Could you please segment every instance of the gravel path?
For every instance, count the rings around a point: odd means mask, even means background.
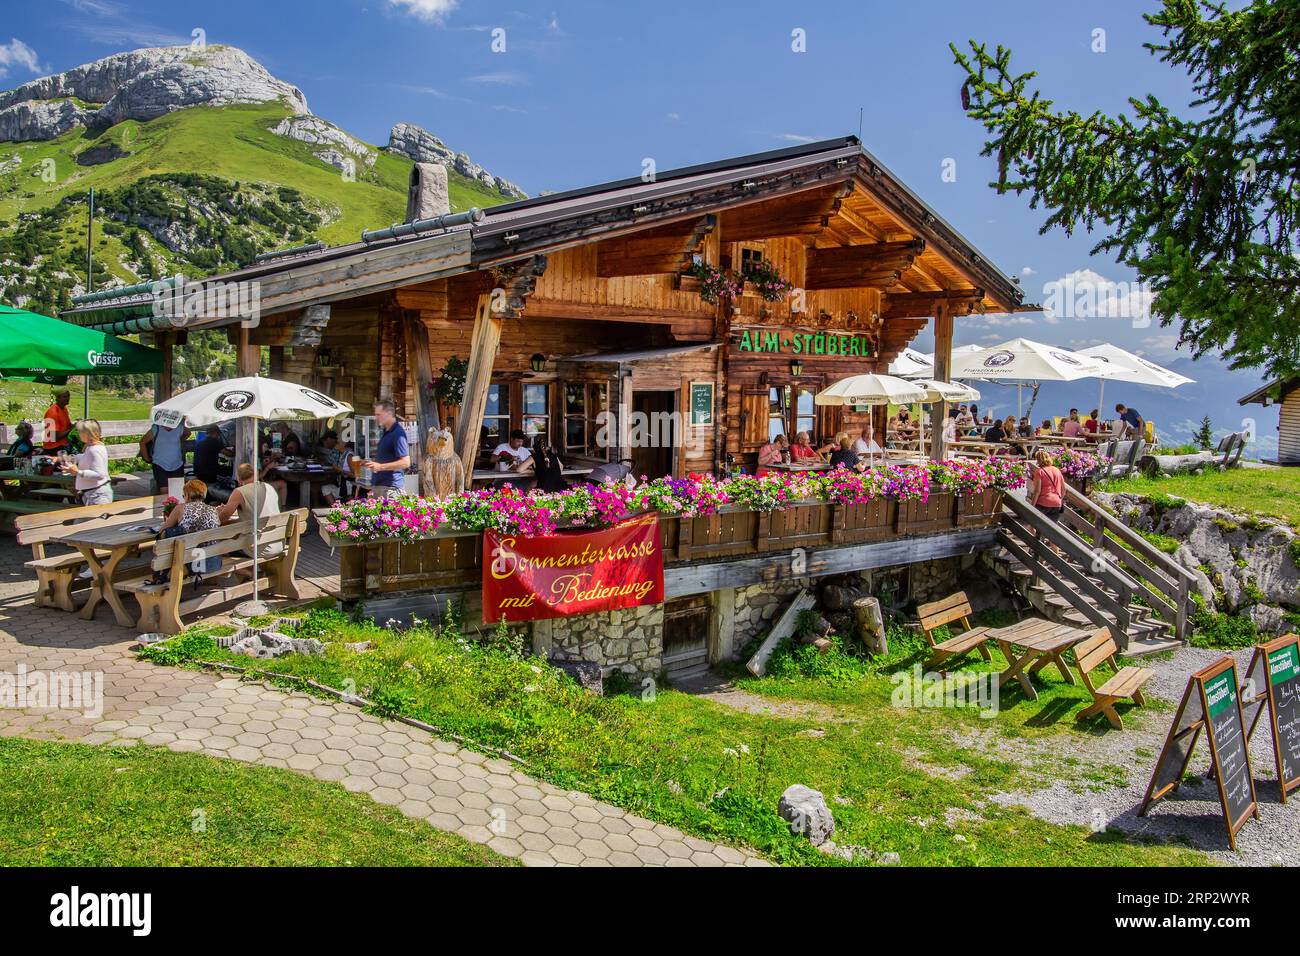
[[[1115,830],[1142,838],[1164,841],[1182,840],[1227,864],[1260,866],[1300,866],[1300,803],[1294,794],[1286,807],[1280,803],[1271,737],[1261,724],[1251,742],[1250,754],[1261,818],[1247,821],[1237,836],[1238,852],[1230,851],[1216,787],[1205,775],[1210,765],[1208,745],[1202,735],[1188,769],[1196,774],[1195,780],[1183,783],[1175,793],[1154,804],[1145,818],[1137,816],[1157,756],[1161,749],[1190,674],[1222,658],[1224,651],[1185,647],[1168,659],[1144,662],[1156,671],[1147,696],[1163,699],[1172,705],[1167,711],[1143,714],[1140,723],[1127,718],[1124,732],[1110,730],[1101,720],[1086,747],[1073,754],[1097,767],[1108,765],[1123,768],[1127,786],[1080,792],[1059,782],[1044,790],[1000,794],[992,798],[1003,804],[1023,806],[1040,818],[1059,824],[1073,824]],[[1033,748],[1047,757],[1060,756],[1061,737],[1034,740]],[[1239,679],[1243,679],[1253,652],[1250,648],[1235,653]]]

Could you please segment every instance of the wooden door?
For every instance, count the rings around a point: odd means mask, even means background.
[[[676,448],[679,441],[673,415],[676,409],[677,396],[674,391],[649,391],[637,390],[633,392],[632,405],[633,418],[629,432],[630,449],[629,454],[633,461],[634,474],[639,477],[644,475],[651,479],[673,475],[676,458]]]

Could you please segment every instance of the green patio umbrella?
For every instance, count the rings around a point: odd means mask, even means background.
[[[21,309],[0,305],[0,377],[64,385],[69,375],[102,375],[156,373],[163,369],[163,356],[159,351],[109,334],[80,327],[60,320]]]

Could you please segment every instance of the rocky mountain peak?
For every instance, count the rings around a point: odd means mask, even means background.
[[[105,128],[127,119],[147,121],[190,106],[207,105],[217,106],[282,101],[296,114],[310,114],[305,97],[299,89],[276,78],[243,51],[223,44],[200,48],[188,46],[142,49],[113,55],[53,76],[39,78],[0,94],[0,141],[47,140],[80,126]]]
[[[466,177],[477,180],[507,196],[526,199],[526,194],[515,184],[490,172],[471,160],[468,154],[454,151],[435,135],[416,125],[407,123],[398,123],[392,127],[386,151],[404,156],[418,163],[437,163]]]

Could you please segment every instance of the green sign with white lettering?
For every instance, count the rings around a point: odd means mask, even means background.
[[[822,332],[802,332],[794,330],[760,330],[741,330],[738,342],[739,350],[743,352],[802,355],[874,358],[876,354],[874,341],[866,335],[850,333]]]

